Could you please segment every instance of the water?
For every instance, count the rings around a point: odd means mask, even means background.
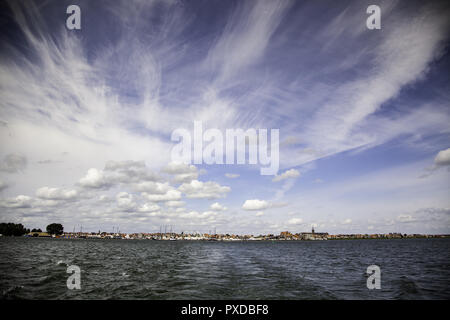
[[[0,241],[0,291],[2,299],[450,299],[450,239],[353,240],[336,241],[232,242],[161,241],[139,240],[110,240],[15,238],[2,237]],[[366,284],[366,268],[374,264],[381,268],[381,290],[368,290]],[[65,283],[70,275],[65,272],[68,265],[78,265],[81,269],[81,290],[68,290]]]

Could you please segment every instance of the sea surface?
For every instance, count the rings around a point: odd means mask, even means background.
[[[347,240],[327,241],[260,241],[248,242],[173,241],[84,239],[12,238],[0,237],[0,287],[1,299],[450,299],[450,239]],[[381,270],[381,289],[369,290],[366,285],[368,275],[366,271],[369,265],[378,265]],[[66,271],[71,264],[81,268],[81,290],[68,290],[66,283],[70,275]]]

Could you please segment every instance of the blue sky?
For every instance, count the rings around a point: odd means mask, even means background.
[[[156,232],[161,225],[172,225],[175,231],[241,233],[276,233],[286,230],[297,232],[309,230],[314,225],[318,231],[334,233],[450,233],[450,155],[449,6],[443,1],[254,1],[159,1],[13,1],[2,5],[0,67],[0,216],[2,221],[20,222],[29,227],[44,227],[51,222],[61,222],[67,230],[83,228],[90,231],[120,229],[126,232]],[[194,121],[202,121],[204,128],[231,129],[280,129],[280,168],[277,176],[261,176],[257,165],[194,165],[172,163],[170,134],[177,128],[192,130]],[[370,30],[366,27],[367,7],[372,4],[381,7],[381,30]],[[81,30],[68,30],[66,8],[73,3],[81,8]]]

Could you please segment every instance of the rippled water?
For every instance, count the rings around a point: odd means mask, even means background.
[[[4,238],[0,239],[0,291],[3,299],[236,299],[450,299],[450,239],[366,240],[282,242],[204,242],[182,241],[53,239],[25,238]],[[368,290],[366,286],[366,268],[373,263],[381,268],[381,290]],[[67,265],[78,265],[81,269],[81,290],[67,290]]]

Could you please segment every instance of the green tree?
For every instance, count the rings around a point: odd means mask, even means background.
[[[39,227],[39,229],[34,228],[30,231],[33,232],[42,232],[42,231]]]
[[[49,234],[61,235],[62,234],[64,229],[63,228],[62,224],[52,223],[47,226],[46,229]]]
[[[21,224],[9,223],[0,223],[0,234],[4,235],[5,236],[21,236],[27,233],[29,233],[29,229],[23,228],[25,227]]]

